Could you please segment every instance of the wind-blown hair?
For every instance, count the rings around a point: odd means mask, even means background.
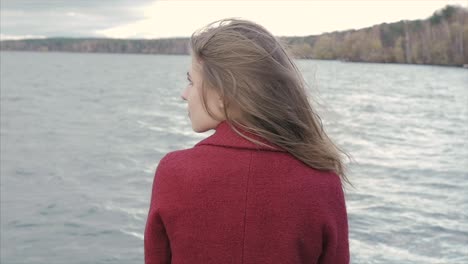
[[[250,21],[236,18],[228,18],[215,21],[196,31],[192,35],[190,41],[190,49],[192,57],[200,62],[202,79],[201,94],[203,107],[212,118],[219,120],[207,106],[206,97],[208,89],[214,89],[221,97],[223,101],[226,120],[239,135],[257,144],[264,144],[241,133],[234,127],[236,125],[284,149],[309,166],[315,169],[334,172],[340,176],[342,182],[349,183],[345,170],[343,159],[347,154],[338,148],[326,134],[319,116],[312,107],[307,92],[307,86],[300,72],[282,43],[262,26]]]

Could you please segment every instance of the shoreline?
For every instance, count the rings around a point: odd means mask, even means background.
[[[50,50],[20,50],[0,49],[0,53],[3,52],[33,53],[57,53],[80,54],[113,55],[137,55],[146,56],[156,55],[179,56],[191,56],[187,53],[185,54],[179,53],[152,53],[130,52],[104,52],[100,51],[94,52],[72,51]],[[325,59],[307,58],[303,58],[295,57],[294,60],[306,60],[329,61],[333,61],[345,63],[360,63],[375,64],[398,65],[404,65],[427,66],[433,66],[448,67],[455,68],[468,69],[468,64],[459,65],[439,64],[426,64],[410,63],[388,62],[383,62],[361,61],[356,61],[337,59]]]

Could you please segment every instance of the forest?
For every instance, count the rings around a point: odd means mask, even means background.
[[[393,23],[384,23],[356,30],[337,31],[323,34],[300,37],[277,37],[295,58],[304,59],[340,60],[358,62],[397,63],[462,66],[468,66],[468,9],[460,6],[448,5],[423,20],[404,20]],[[189,54],[188,38],[148,39],[119,39],[97,38],[46,38],[44,39],[4,40],[0,41],[0,50],[31,51],[89,52],[103,53],[171,54]]]

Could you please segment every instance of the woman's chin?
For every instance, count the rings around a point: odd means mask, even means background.
[[[193,121],[192,124],[192,130],[197,133],[202,133],[207,131],[211,129],[210,127],[197,125],[196,123],[195,125]]]

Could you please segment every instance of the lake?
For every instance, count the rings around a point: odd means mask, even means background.
[[[143,263],[143,236],[154,172],[160,158],[170,151],[191,147],[213,132],[198,134],[192,131],[185,104],[180,95],[187,84],[186,76],[190,63],[190,56],[1,52],[1,156],[1,205],[1,263]],[[303,73],[330,136],[355,158],[349,167],[349,177],[353,184],[346,192],[349,221],[352,263],[468,263],[468,69],[447,67],[306,60],[298,60],[297,64]]]

